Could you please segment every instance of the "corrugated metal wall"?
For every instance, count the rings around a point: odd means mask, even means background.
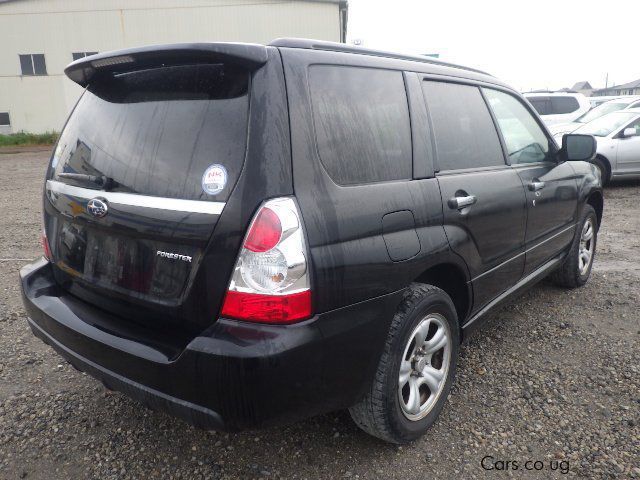
[[[81,89],[64,77],[63,69],[72,59],[72,52],[101,51],[158,43],[205,41],[236,41],[266,43],[278,37],[303,37],[334,41],[340,41],[340,28],[339,8],[337,3],[270,0],[20,0],[0,4],[0,112],[10,111],[13,132],[22,130],[36,132],[60,129],[68,112],[75,102]],[[21,77],[18,54],[45,53],[48,75],[44,77]]]

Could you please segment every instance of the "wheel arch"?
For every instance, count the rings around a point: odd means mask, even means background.
[[[602,180],[603,185],[607,183],[607,181],[611,179],[612,169],[611,163],[609,159],[603,155],[601,154],[597,154],[595,158],[596,160],[600,160],[604,165],[607,171],[607,178]]]
[[[598,191],[594,191],[589,194],[586,200],[586,204],[587,204],[593,207],[596,213],[598,225],[598,229],[600,228],[602,217],[603,216],[604,200],[602,192]]]
[[[460,330],[468,317],[472,303],[472,291],[465,270],[455,263],[440,263],[430,267],[420,274],[414,281],[420,283],[432,285],[439,288],[449,295],[455,307],[458,319]]]

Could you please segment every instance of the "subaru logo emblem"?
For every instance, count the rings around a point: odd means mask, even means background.
[[[86,208],[88,213],[97,218],[101,218],[105,216],[108,211],[108,207],[106,202],[97,198],[94,198],[89,201]]]

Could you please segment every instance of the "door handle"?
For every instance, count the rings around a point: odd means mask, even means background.
[[[545,182],[541,181],[533,181],[528,185],[530,191],[538,191],[544,188],[545,186]]]
[[[453,197],[449,199],[448,204],[450,208],[460,210],[464,208],[472,205],[477,202],[477,197],[473,195],[458,197]]]

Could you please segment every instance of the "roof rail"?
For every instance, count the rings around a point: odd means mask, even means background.
[[[297,38],[278,38],[270,43],[269,46],[291,48],[297,48],[361,54],[403,60],[408,60],[460,69],[486,75],[493,76],[484,71],[451,63],[424,56],[412,55],[407,55],[399,53],[371,49],[334,42]]]

